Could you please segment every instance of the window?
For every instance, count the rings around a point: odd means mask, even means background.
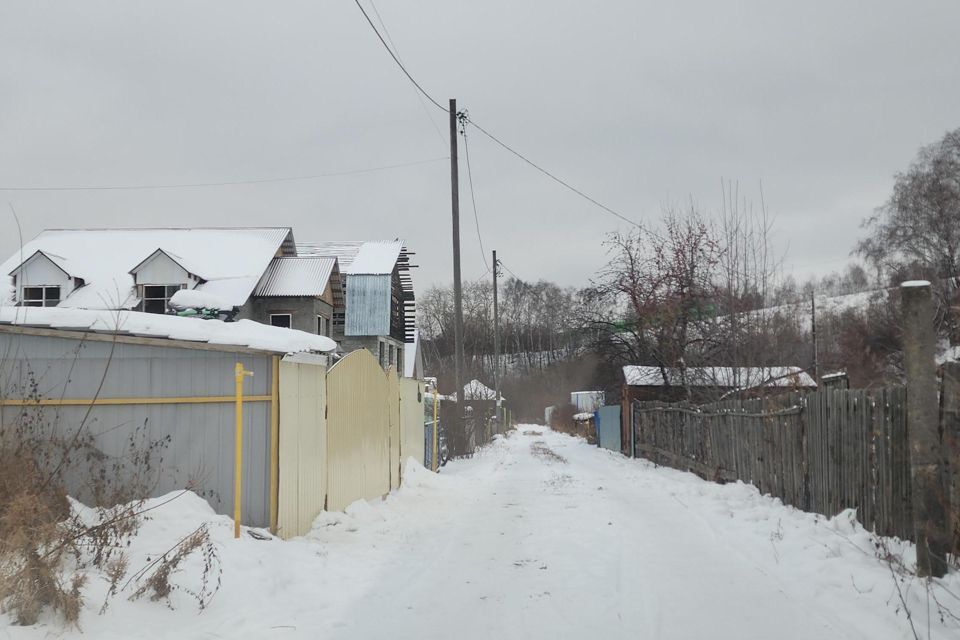
[[[395,355],[396,351],[394,345],[389,345],[389,357],[388,364],[391,365],[395,364]]]
[[[379,341],[379,356],[378,360],[382,368],[385,366],[384,362],[385,350],[385,346],[383,341]]]
[[[270,314],[270,324],[276,327],[291,328],[291,314]]]
[[[324,336],[330,336],[330,320],[323,316],[317,315],[317,334]]]
[[[32,287],[23,287],[23,293],[22,306],[47,307],[57,306],[60,301],[60,286],[36,286]]]
[[[183,283],[174,285],[141,285],[141,310],[148,313],[162,314],[166,313],[170,298],[178,291],[186,287]]]

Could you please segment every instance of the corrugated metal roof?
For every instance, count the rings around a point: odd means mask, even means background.
[[[254,290],[254,296],[321,296],[327,287],[331,275],[337,262],[336,257],[280,257],[272,261]]]
[[[301,257],[337,257],[341,271],[347,268],[353,261],[362,246],[367,241],[327,241],[325,242],[319,242],[297,243],[296,246],[297,255]]]
[[[298,257],[337,257],[341,273],[356,273],[368,275],[380,275],[392,272],[397,262],[404,243],[399,240],[375,240],[371,241],[336,241],[297,243],[296,247]]]

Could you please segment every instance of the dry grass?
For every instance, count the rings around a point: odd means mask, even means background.
[[[39,404],[28,406],[0,426],[0,609],[19,625],[34,625],[46,609],[59,614],[65,623],[76,625],[84,605],[83,591],[91,569],[102,573],[109,579],[111,596],[128,569],[125,550],[141,524],[143,501],[152,488],[168,440],[149,440],[145,425],[131,432],[126,452],[110,457],[98,449],[84,419],[77,424],[51,424]],[[67,496],[67,485],[84,488],[93,508],[74,511]],[[28,376],[27,388],[18,390],[17,396],[40,400],[35,378]]]

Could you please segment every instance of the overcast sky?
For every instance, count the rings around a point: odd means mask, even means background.
[[[888,197],[894,173],[906,167],[918,149],[960,125],[960,1],[692,2],[509,0],[374,0],[402,59],[424,88],[442,103],[454,96],[473,119],[524,154],[604,203],[641,223],[655,221],[663,204],[694,201],[707,213],[721,206],[721,180],[739,181],[742,196],[759,203],[760,181],[787,264],[801,275],[843,268],[863,218]],[[451,280],[449,165],[446,115],[421,100],[380,44],[352,0],[230,2],[54,2],[2,0],[0,12],[0,187],[143,185],[230,181],[323,174],[433,160],[404,168],[311,180],[203,188],[40,192],[0,191],[20,215],[25,240],[47,227],[290,225],[299,241],[404,237],[417,256],[416,289]],[[470,148],[482,239],[517,276],[583,286],[605,260],[601,243],[607,233],[629,226],[560,187],[475,133]],[[476,235],[461,147],[463,277],[477,278],[486,271]],[[4,202],[0,215],[0,255],[9,256],[18,246],[11,215]]]

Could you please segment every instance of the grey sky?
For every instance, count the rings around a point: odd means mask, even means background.
[[[526,155],[630,218],[654,221],[662,203],[696,201],[706,212],[719,207],[721,179],[738,180],[745,196],[758,202],[761,179],[768,208],[777,217],[777,240],[800,275],[841,268],[858,233],[859,221],[888,196],[894,173],[906,166],[919,148],[960,124],[960,2],[715,2],[567,2],[520,0],[374,0],[404,62],[425,88],[441,102],[455,96],[472,118]],[[260,2],[5,2],[0,12],[0,186],[118,185],[211,182],[330,173],[448,156],[445,114],[420,104],[414,90],[387,56],[352,0]],[[16,206],[28,239],[45,227],[91,226],[292,225],[299,240],[405,237],[418,256],[417,288],[450,278],[449,166],[441,161],[401,169],[301,182],[169,190],[50,192],[0,192]],[[605,260],[601,245],[605,233],[627,225],[566,191],[474,133],[470,146],[483,241],[519,276],[582,286]],[[463,167],[461,198],[465,278],[484,274]],[[12,254],[17,245],[6,206],[0,213],[0,255]]]

